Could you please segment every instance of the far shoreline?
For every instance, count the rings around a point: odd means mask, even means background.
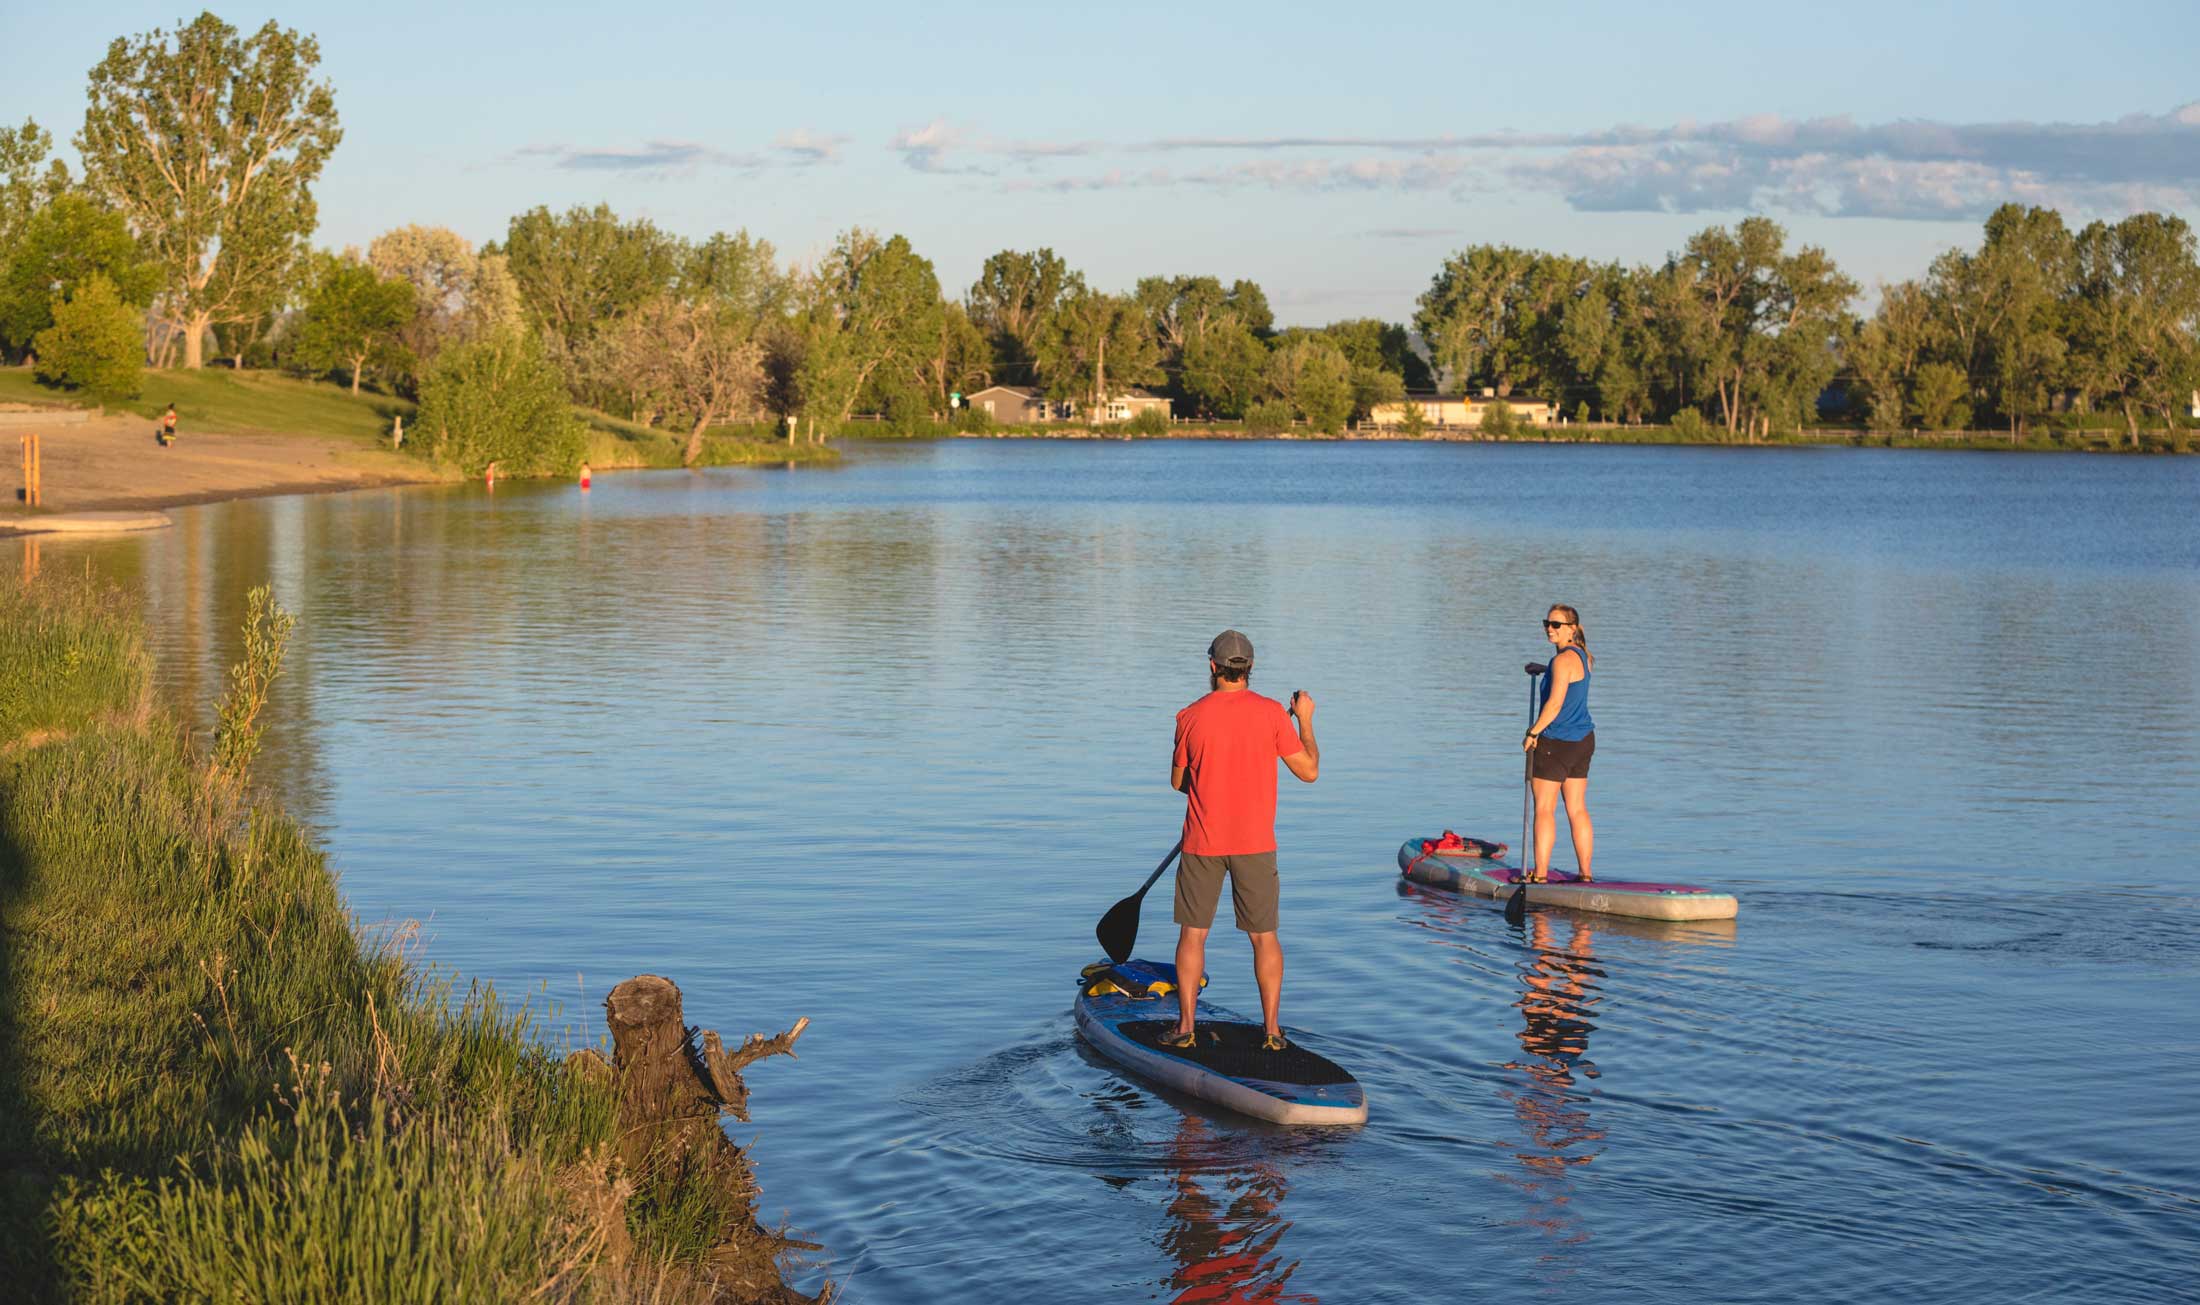
[[[324,436],[204,434],[155,451],[137,418],[115,418],[72,428],[48,444],[45,504],[28,510],[19,502],[20,473],[11,476],[11,502],[0,504],[0,537],[40,533],[28,524],[45,513],[167,509],[250,499],[465,482],[471,479],[395,451],[363,448],[354,441]],[[1179,441],[1315,443],[1584,445],[1735,449],[1895,449],[1952,452],[2172,455],[2197,451],[2158,437],[2141,447],[2031,439],[2018,443],[1991,436],[1944,438],[1843,432],[1732,441],[1674,436],[1663,428],[1649,427],[1569,434],[1543,430],[1500,435],[1458,429],[1411,436],[1388,431],[1251,433],[1215,426],[1184,426],[1162,433],[1121,431],[1104,427],[899,432],[843,429],[834,442],[887,444],[931,440]],[[596,473],[670,468],[629,464],[594,466]],[[161,483],[177,470],[185,472],[186,484]],[[761,459],[744,465],[777,465],[776,460]]]

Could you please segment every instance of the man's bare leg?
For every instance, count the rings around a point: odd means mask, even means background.
[[[1196,1006],[1203,976],[1205,943],[1209,930],[1180,925],[1180,936],[1175,955],[1180,1011],[1178,1033],[1190,1033],[1195,1027]]]
[[[1260,993],[1266,1033],[1280,1034],[1279,1016],[1281,987],[1284,969],[1284,958],[1278,934],[1274,931],[1249,934],[1253,949],[1256,980]]]

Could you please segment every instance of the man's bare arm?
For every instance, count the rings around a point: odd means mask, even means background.
[[[1295,777],[1306,783],[1316,782],[1319,771],[1319,749],[1313,728],[1314,700],[1310,694],[1301,691],[1294,693],[1289,710],[1296,726],[1302,750],[1283,758],[1283,763]]]

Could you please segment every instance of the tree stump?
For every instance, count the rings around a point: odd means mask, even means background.
[[[709,1286],[717,1299],[783,1305],[813,1301],[784,1286],[778,1260],[788,1249],[819,1249],[765,1230],[755,1222],[756,1185],[744,1152],[727,1138],[718,1121],[724,1113],[746,1121],[748,1092],[740,1070],[767,1056],[789,1054],[809,1022],[805,1018],[777,1036],[751,1035],[735,1053],[726,1053],[718,1034],[685,1025],[679,988],[663,976],[642,975],[618,984],[604,1002],[615,1053],[609,1069],[618,1097],[619,1157],[640,1201],[671,1199],[661,1194],[677,1190],[682,1201],[704,1200],[726,1212],[726,1220],[707,1256]],[[573,1057],[595,1073],[605,1072],[601,1058],[590,1051]],[[831,1295],[829,1287],[814,1300],[821,1303]]]

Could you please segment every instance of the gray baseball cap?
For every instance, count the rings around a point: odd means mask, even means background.
[[[1208,650],[1208,656],[1216,665],[1232,669],[1248,668],[1253,664],[1254,656],[1253,646],[1247,636],[1235,629],[1227,629],[1212,641]]]

